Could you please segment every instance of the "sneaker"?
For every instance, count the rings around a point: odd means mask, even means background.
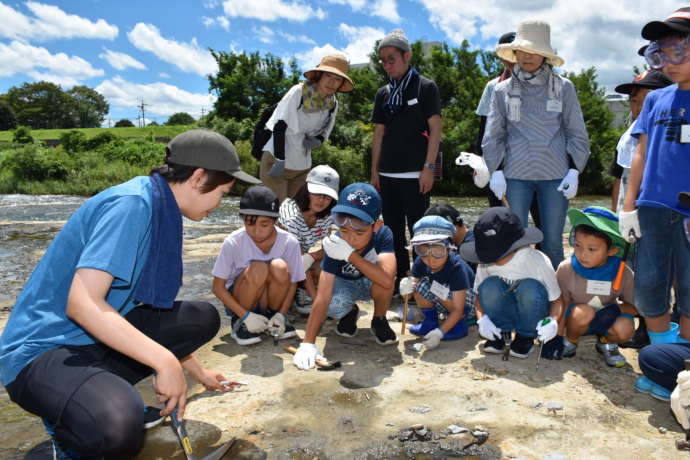
[[[295,337],[297,334],[295,328],[289,318],[286,317],[285,322],[285,331],[278,338],[278,340],[282,340]]]
[[[296,311],[302,314],[308,315],[310,313],[313,301],[313,299],[309,296],[305,288],[298,287],[292,304]]]
[[[635,383],[635,389],[639,392],[646,394],[648,394],[653,397],[662,401],[669,401],[671,394],[671,392],[662,386],[655,383],[645,376],[640,376]]]
[[[390,327],[386,318],[384,317],[373,317],[371,324],[371,331],[375,338],[376,342],[380,345],[390,345],[394,344],[398,342],[397,336]]]
[[[102,457],[88,457],[81,455],[66,447],[62,446],[56,437],[53,425],[45,419],[42,419],[46,431],[51,438],[52,456],[52,460],[102,460]]]
[[[351,338],[355,336],[357,332],[357,321],[359,310],[358,305],[353,305],[352,310],[346,315],[341,318],[338,323],[335,331],[338,335]]]
[[[566,338],[564,338],[564,349],[563,354],[562,356],[566,358],[570,358],[575,356],[578,344],[570,341]]]
[[[595,345],[596,351],[602,355],[605,361],[608,366],[617,368],[624,367],[627,363],[625,356],[621,355],[618,349],[618,345],[616,344],[597,342]]]
[[[231,336],[237,343],[239,345],[245,346],[261,342],[260,334],[250,333],[243,321],[237,326],[237,322],[241,320],[235,315],[231,321]]]
[[[497,354],[503,354],[505,345],[504,339],[500,338],[495,340],[488,340],[483,344],[483,348],[484,352],[488,353]]]
[[[516,335],[510,346],[510,355],[514,357],[521,358],[523,359],[528,357],[533,347],[534,343],[534,338],[530,337],[526,337],[516,334]]]
[[[161,409],[157,407],[149,406],[145,406],[144,411],[144,429],[149,429],[154,427],[162,423],[165,417],[160,414]]]

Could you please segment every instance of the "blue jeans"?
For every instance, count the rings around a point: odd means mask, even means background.
[[[507,179],[507,190],[506,195],[511,209],[520,219],[524,227],[528,227],[528,215],[535,193],[537,197],[542,231],[545,237],[541,245],[542,250],[549,258],[555,270],[564,258],[563,241],[563,232],[568,204],[568,201],[560,191],[556,190],[562,180],[543,180],[533,181],[529,180]]]
[[[328,316],[334,319],[340,319],[345,316],[351,311],[358,300],[372,300],[371,293],[372,281],[364,276],[357,279],[351,280],[336,276],[334,284],[332,296],[328,308]]]
[[[640,352],[638,359],[640,367],[644,375],[655,383],[671,391],[675,388],[677,375],[684,370],[684,360],[690,359],[690,344],[672,343],[665,343],[661,344],[654,344],[644,347]]]
[[[683,227],[684,216],[668,208],[642,206],[637,209],[642,237],[637,240],[635,247],[636,264],[635,279],[635,304],[643,317],[658,317],[668,312],[670,300],[670,288],[675,275],[677,281],[676,300],[680,314],[690,318],[690,246]]]
[[[482,310],[501,331],[506,332],[514,330],[522,337],[537,337],[536,327],[539,321],[548,315],[549,309],[549,302],[547,290],[539,281],[532,279],[525,279],[517,281],[510,285],[497,276],[486,278],[479,287],[479,299]]]

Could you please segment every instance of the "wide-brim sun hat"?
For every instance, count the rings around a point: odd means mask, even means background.
[[[499,57],[510,62],[518,62],[514,51],[519,50],[528,53],[543,56],[549,64],[557,67],[561,66],[565,63],[564,59],[557,55],[556,50],[553,49],[550,42],[550,25],[544,21],[538,20],[528,20],[521,23],[518,27],[515,39],[511,43],[503,44],[499,44],[496,48],[496,52]]]
[[[348,92],[352,90],[354,86],[352,80],[347,74],[350,65],[344,55],[338,54],[326,55],[317,66],[304,72],[304,77],[310,80],[316,78],[316,72],[325,72],[333,74],[343,78],[343,82],[338,89],[338,92]]]
[[[633,82],[619,85],[615,88],[615,92],[623,94],[631,94],[634,88],[641,88],[653,90],[663,88],[674,83],[663,72],[656,70],[649,70],[651,71],[646,71],[636,76]]]
[[[605,234],[611,239],[614,246],[619,248],[623,248],[625,243],[620,233],[618,215],[605,207],[597,206],[590,206],[581,211],[577,209],[570,209],[566,212],[573,230],[580,225],[585,225],[593,228]],[[620,252],[618,255],[621,256]]]

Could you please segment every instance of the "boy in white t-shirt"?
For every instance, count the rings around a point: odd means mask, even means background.
[[[530,353],[535,337],[543,342],[542,357],[549,359],[561,359],[563,351],[563,336],[557,336],[558,324],[562,315],[561,292],[552,265],[545,254],[529,246],[540,242],[544,236],[538,228],[523,228],[517,215],[507,208],[495,207],[488,210],[480,217],[474,227],[474,241],[463,244],[460,249],[460,254],[463,259],[478,263],[474,286],[479,334],[488,340],[482,348],[489,353],[504,353],[509,342],[510,355],[525,359]],[[517,332],[512,340],[512,330]]]
[[[244,227],[233,232],[225,239],[213,269],[213,292],[232,316],[232,336],[239,345],[248,345],[262,341],[260,335],[266,331],[277,339],[293,338],[296,334],[286,315],[296,290],[297,283],[306,279],[299,243],[296,238],[275,225],[279,215],[279,203],[275,194],[266,186],[254,186],[247,190],[240,201],[239,213],[244,222]]]

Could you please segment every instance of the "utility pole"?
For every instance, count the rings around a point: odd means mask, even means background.
[[[137,106],[141,111],[141,118],[140,127],[146,126],[145,125],[145,107],[147,107],[150,105],[144,103],[143,98],[139,106]]]
[[[201,118],[202,120],[205,114],[205,107],[202,106],[201,111]]]

